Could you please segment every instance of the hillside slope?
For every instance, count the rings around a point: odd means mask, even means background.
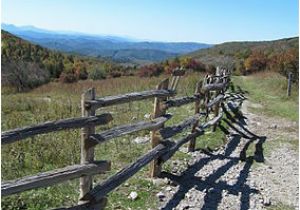
[[[53,79],[59,79],[63,82],[73,82],[82,79],[87,79],[91,72],[101,74],[117,72],[121,72],[126,69],[124,67],[115,64],[107,59],[91,58],[68,54],[46,49],[38,45],[36,45],[17,37],[7,32],[2,30],[1,33],[2,46],[1,51],[2,52],[1,56],[2,62],[1,66],[2,70],[2,78],[1,76],[2,86],[10,86],[14,87],[19,91],[29,89],[48,82]]]
[[[293,37],[289,38],[271,41],[247,42],[230,42],[219,44],[207,49],[202,49],[185,55],[182,57],[190,57],[198,60],[206,64],[211,64],[226,67],[234,71],[238,71],[243,74],[247,71],[249,72],[262,70],[267,69],[282,72],[287,69],[291,69],[295,72],[298,67],[297,62],[298,64],[299,41],[299,37]]]

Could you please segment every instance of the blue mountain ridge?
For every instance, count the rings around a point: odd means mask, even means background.
[[[42,29],[32,26],[16,26],[12,24],[6,24],[2,23],[1,28],[19,37],[44,47],[61,51],[74,53],[82,55],[98,57],[108,57],[114,60],[121,62],[125,61],[134,63],[153,62],[159,61],[174,57],[201,49],[212,47],[212,45],[208,44],[192,42],[168,42],[146,41],[141,41],[137,39],[123,36],[103,35],[96,35],[67,31],[54,31]]]

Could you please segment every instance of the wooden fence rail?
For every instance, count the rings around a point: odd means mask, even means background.
[[[169,78],[163,81],[153,90],[123,94],[124,95],[110,96],[100,98],[96,98],[95,88],[90,89],[82,95],[82,117],[58,120],[3,132],[1,138],[3,144],[12,143],[35,135],[68,129],[81,128],[81,159],[80,164],[21,178],[16,180],[4,181],[1,187],[2,196],[4,196],[38,188],[45,187],[75,178],[80,178],[80,195],[78,205],[67,209],[101,209],[105,208],[107,194],[119,186],[125,181],[135,174],[142,168],[150,163],[150,177],[157,177],[161,172],[161,168],[162,164],[172,157],[180,147],[189,142],[188,151],[194,151],[196,138],[204,134],[205,130],[211,127],[215,128],[220,122],[223,116],[224,111],[228,115],[223,102],[233,97],[244,97],[225,93],[229,86],[230,78],[229,72],[225,70],[219,71],[214,75],[208,75],[197,83],[194,95],[175,98],[170,98],[175,96],[179,80],[186,73],[181,69],[175,69],[169,84]],[[138,132],[143,130],[147,130],[151,132],[151,141],[152,149],[124,168],[101,183],[93,186],[93,180],[92,176],[110,170],[110,161],[94,161],[94,147],[99,144],[114,138]],[[95,115],[96,109],[109,106],[135,101],[149,99],[154,97],[154,103],[152,119],[148,121],[142,121],[130,124],[117,126],[99,133],[95,133],[95,126],[107,124],[114,119],[110,113],[106,113],[99,115]],[[165,127],[165,124],[172,116],[166,112],[169,108],[180,107],[194,102],[195,106],[194,115],[175,125]],[[174,141],[173,137],[189,128],[192,128],[189,133],[180,139]],[[214,117],[210,120],[209,113],[213,111]]]
[[[80,128],[85,126],[92,125],[103,125],[108,123],[113,119],[111,114],[107,113],[95,116],[82,117],[65,119],[61,120],[53,121],[51,121],[36,125],[32,126],[25,127],[3,132],[1,135],[1,143],[3,144],[7,144],[15,142],[34,135],[41,134],[68,129]]]
[[[91,100],[85,100],[86,108],[92,107],[95,109],[97,109],[101,107],[111,106],[112,105],[126,103],[130,102],[135,101],[143,100],[156,97],[166,97],[175,95],[175,92],[171,90],[152,90],[148,91],[130,93],[116,96],[110,96],[102,98]]]
[[[89,139],[93,141],[97,144],[98,143],[102,143],[110,139],[118,137],[140,131],[145,130],[149,130],[157,128],[162,125],[169,119],[171,118],[171,115],[164,115],[166,116],[159,117],[148,122],[144,121],[139,122],[134,124],[118,126],[108,130],[102,132],[98,134],[90,134]]]
[[[31,176],[24,177],[20,179],[3,182],[1,188],[1,192],[3,196],[17,193],[32,189],[43,187],[51,186],[51,185],[66,181],[71,179],[78,178],[85,175],[91,175],[100,174],[110,169],[110,162],[106,161],[97,161],[93,163],[77,165],[68,166],[64,168],[46,172],[41,173]]]

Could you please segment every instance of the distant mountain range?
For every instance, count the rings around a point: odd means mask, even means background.
[[[125,37],[101,35],[93,35],[75,32],[61,31],[53,31],[41,29],[31,26],[21,26],[21,27],[10,24],[1,24],[1,28],[19,37],[47,48],[89,56],[100,57],[107,57],[122,63],[131,63],[142,64],[144,63],[161,61],[170,58],[195,51],[201,49],[213,46],[209,44],[190,42],[163,42],[141,41],[133,38]]]

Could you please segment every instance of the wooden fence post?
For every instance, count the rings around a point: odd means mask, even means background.
[[[287,96],[291,96],[291,88],[292,78],[292,74],[290,71],[288,74],[288,83],[287,92]]]
[[[91,125],[93,126],[87,126],[81,129],[81,159],[80,164],[90,163],[94,161],[94,146],[90,141],[88,136],[95,133],[95,126]],[[96,98],[95,88],[91,88],[84,92],[81,96],[81,106],[82,116],[95,116],[95,111],[94,107],[86,108],[85,103],[88,100],[92,100]],[[93,179],[91,175],[87,176],[84,176],[80,178],[80,194],[79,199],[81,198],[92,189],[93,183]],[[97,203],[97,209],[103,209],[106,203],[106,197],[99,202],[99,206]],[[79,200],[78,204],[83,204],[87,202],[83,200]]]
[[[214,117],[217,117],[219,115],[220,103],[217,103],[213,108]],[[220,76],[221,75],[221,71],[219,67],[217,67],[215,75],[218,76]],[[217,127],[216,123],[215,125],[212,126],[212,132],[215,132]],[[214,97],[216,97],[222,92],[220,91],[215,91],[215,93]],[[216,83],[217,81],[218,83],[220,79],[217,77]]]
[[[205,106],[209,103],[211,96],[210,91],[206,91],[204,97],[204,102]],[[211,75],[207,74],[204,79],[203,85],[207,85],[207,84],[211,83]],[[205,121],[207,121],[209,116],[209,108],[206,107],[206,112]]]
[[[161,98],[156,97],[154,100],[154,109],[152,119],[156,118],[165,114],[165,110],[161,108],[161,103],[166,100],[167,100],[167,97]],[[153,160],[150,165],[150,177],[157,177],[161,172],[161,166],[158,162],[157,160]],[[160,142],[160,138],[156,131],[165,126],[163,124],[161,127],[151,131],[151,147],[153,148],[157,146]],[[156,88],[158,90],[164,89],[168,89],[169,81],[168,77],[167,79],[163,80]]]
[[[196,142],[196,138],[194,138],[190,140],[188,147],[188,152],[193,152],[195,149]],[[201,97],[201,90],[203,82],[204,81],[200,81],[196,84],[195,95],[199,95],[197,96]],[[201,98],[198,98],[200,99],[195,102],[195,114],[201,113],[200,112],[200,104]],[[193,134],[196,130],[197,125],[198,127],[199,120],[193,125],[192,130],[192,132]]]

